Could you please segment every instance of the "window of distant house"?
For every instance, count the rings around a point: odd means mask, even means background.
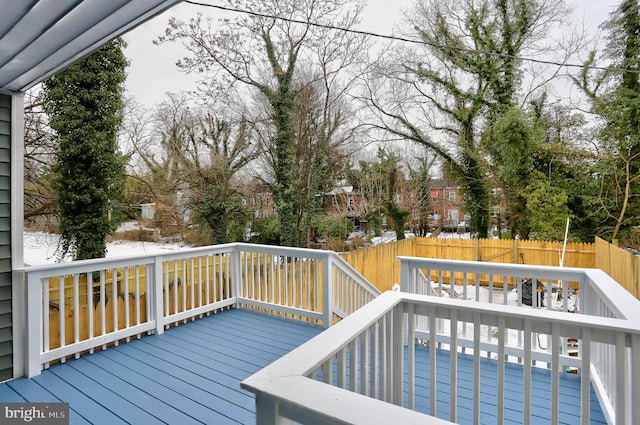
[[[402,194],[396,194],[396,203],[402,203]]]
[[[243,197],[242,200],[242,205],[246,205],[248,204],[247,199]]]
[[[449,192],[449,201],[451,202],[455,202],[456,200],[456,193],[454,192]]]
[[[336,196],[334,194],[332,197],[332,205],[334,206],[338,206],[338,201]]]
[[[265,205],[269,205],[270,200],[269,196],[266,196],[265,199]]]
[[[349,208],[352,208],[354,205],[354,201],[353,197],[349,197],[348,200],[348,204]]]

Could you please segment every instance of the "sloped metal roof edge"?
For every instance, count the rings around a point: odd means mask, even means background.
[[[111,40],[124,34],[181,2],[183,0],[143,0],[149,3],[147,11],[137,16],[132,16],[132,19],[119,27],[115,27],[106,35],[100,38],[86,47],[78,51],[62,61],[57,65],[50,68],[45,68],[42,72],[33,74],[33,69],[26,70],[22,76],[15,79],[4,87],[0,87],[0,93],[13,94],[24,92],[42,81],[67,67],[77,61],[90,54]]]

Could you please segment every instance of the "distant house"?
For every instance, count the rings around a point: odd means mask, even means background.
[[[243,206],[247,209],[251,209],[255,219],[275,217],[277,214],[275,208],[275,204],[272,192],[267,184],[257,181],[253,181],[244,189],[243,200]]]
[[[360,192],[354,190],[353,186],[340,186],[324,194],[323,201],[324,211],[329,215],[336,217],[341,217],[348,218],[353,222],[356,229],[366,227],[367,222],[365,218],[367,207],[366,200]]]
[[[470,215],[464,211],[466,204],[461,186],[452,180],[441,178],[431,180],[429,189],[430,195],[429,213],[426,225],[430,228],[453,232],[460,231],[469,231]],[[347,218],[351,220],[357,228],[366,229],[367,225],[366,215],[370,212],[370,206],[363,195],[352,186],[345,185],[337,187],[328,192],[322,194],[322,208],[327,215]],[[267,184],[255,181],[245,187],[243,198],[243,207],[254,210],[253,215],[257,219],[277,216],[273,195]],[[395,196],[395,202],[401,207],[406,209],[410,212],[405,224],[408,228],[419,228],[423,225],[424,218],[421,214],[421,206],[417,196],[416,190],[411,187],[411,182],[407,180],[401,184],[400,190]],[[492,216],[496,217],[500,215],[503,208],[499,205],[492,206]],[[500,190],[494,189],[494,196]]]
[[[430,187],[431,201],[430,207],[432,212],[430,216],[430,221],[429,226],[433,228],[441,228],[446,231],[455,231],[462,230],[467,231],[470,216],[464,213],[465,201],[463,196],[461,187],[455,182],[445,178],[439,179],[432,179]]]

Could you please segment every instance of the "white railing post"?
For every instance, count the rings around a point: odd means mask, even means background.
[[[630,399],[633,400],[629,405],[629,413],[633,419],[632,425],[640,425],[640,409],[635,402],[635,400],[640,400],[640,335],[631,335],[631,359],[630,363],[631,367],[631,386],[632,388],[629,395]]]
[[[232,293],[235,300],[235,309],[240,308],[240,303],[239,301],[242,295],[242,268],[241,259],[242,255],[241,248],[237,245],[235,245],[231,253],[231,271]]]
[[[26,273],[26,309],[25,313],[26,331],[26,357],[25,361],[26,367],[26,375],[30,378],[39,375],[42,369],[40,358],[42,350],[42,321],[43,314],[41,281],[38,276]]]
[[[400,291],[410,293],[409,287],[410,283],[410,275],[409,260],[400,258]],[[403,315],[403,346],[408,344],[408,336],[409,324],[407,315]],[[411,323],[411,326],[414,327],[416,323]]]
[[[392,379],[392,403],[399,406],[403,406],[403,374],[397,371],[404,371],[404,343],[406,332],[408,319],[405,313],[405,304],[401,303],[394,308],[392,318],[393,325],[391,340],[393,348],[392,357],[393,369],[395,372]]]
[[[150,288],[153,288],[153,296],[154,308],[152,309],[152,316],[150,319],[155,320],[156,327],[154,332],[158,335],[163,334],[165,325],[164,316],[163,278],[162,269],[162,257],[155,255],[152,271],[153,269]]]
[[[615,402],[614,406],[616,414],[616,424],[627,424],[627,407],[628,403],[627,380],[629,376],[629,366],[627,360],[626,335],[616,331],[614,342],[615,346],[615,362],[617,375],[615,381]]]
[[[256,425],[293,425],[294,422],[280,415],[279,410],[279,403],[274,400],[274,399],[258,393],[256,396]]]
[[[323,293],[323,328],[329,328],[333,321],[333,263],[332,254],[327,254],[322,263],[323,264],[322,271]]]
[[[410,274],[409,261],[406,259],[400,258],[400,289],[402,292],[413,293],[410,290]]]

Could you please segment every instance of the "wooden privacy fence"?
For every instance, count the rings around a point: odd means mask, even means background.
[[[595,267],[603,270],[623,287],[637,298],[640,298],[640,257],[596,237],[595,244],[596,260]]]
[[[413,238],[400,241],[352,251],[340,254],[346,261],[382,292],[392,289],[393,285],[400,282],[400,263],[397,257],[402,256],[473,261],[495,262],[517,264],[559,266],[563,247],[563,242],[475,239],[471,240],[424,238]],[[563,266],[568,267],[590,268],[595,267],[595,249],[593,243],[569,242],[566,247]]]

